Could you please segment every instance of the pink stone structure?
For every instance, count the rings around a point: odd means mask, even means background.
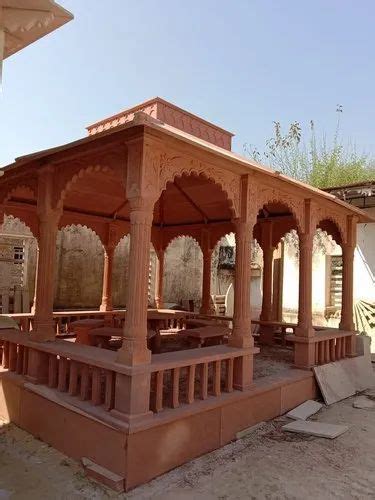
[[[3,347],[0,408],[1,414],[74,458],[86,458],[118,475],[127,490],[195,457],[228,443],[238,431],[265,419],[279,415],[316,394],[311,367],[356,354],[353,321],[353,256],[357,223],[371,220],[364,212],[332,196],[236,155],[230,151],[231,134],[157,98],[87,128],[90,136],[75,142],[20,158],[5,169],[0,181],[0,213],[13,215],[25,221],[39,241],[39,255],[34,314],[20,317],[24,331],[0,330]],[[164,254],[169,242],[180,235],[192,236],[202,248],[204,264],[201,313],[205,321],[222,329],[221,318],[211,316],[210,265],[212,251],[218,241],[228,232],[234,232],[236,239],[236,260],[234,298],[233,326],[227,344],[153,354],[148,347],[148,329],[154,317],[148,309],[148,283],[150,244],[154,245],[158,258],[156,301],[159,308],[163,308],[163,276]],[[86,312],[86,317],[117,320],[123,327],[123,344],[117,352],[56,339],[56,325],[59,315],[53,311],[53,281],[57,230],[65,226],[79,223],[91,228],[101,238],[105,251],[102,303],[99,312]],[[252,333],[250,284],[251,244],[253,236],[260,242],[265,258],[260,338],[261,345],[273,343],[276,329],[287,325],[272,323],[272,270],[273,250],[285,233],[293,229],[298,232],[300,249],[299,317],[286,341],[294,345],[294,364],[298,369],[258,382],[252,378],[254,357],[258,352]],[[316,330],[312,322],[312,269],[313,235],[318,227],[328,232],[342,248],[344,269],[341,329]],[[125,234],[130,234],[129,282],[126,312],[112,311],[111,274],[114,248]],[[156,320],[182,327],[189,314],[160,310]]]

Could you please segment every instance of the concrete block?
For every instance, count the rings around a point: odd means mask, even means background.
[[[303,434],[326,438],[330,439],[334,439],[348,430],[348,426],[342,425],[338,425],[320,422],[315,422],[310,421],[298,420],[283,426],[282,428],[284,431]]]
[[[316,413],[324,406],[320,403],[312,400],[308,400],[287,413],[286,416],[295,420],[305,420]]]
[[[323,396],[325,403],[329,405],[354,395],[356,391],[356,389],[352,381],[349,377],[347,371],[343,368],[341,360],[340,362],[336,362],[314,367],[313,370],[318,384]]]

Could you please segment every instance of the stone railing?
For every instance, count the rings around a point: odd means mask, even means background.
[[[115,365],[115,352],[77,345],[64,341],[60,341],[45,343],[37,343],[28,340],[28,336],[23,333],[14,333],[9,331],[0,333],[0,338],[3,342],[2,366],[10,371],[24,376],[26,380],[35,384],[43,385],[83,401],[88,401],[94,406],[100,406],[106,411],[110,411],[114,406],[115,383],[116,371],[127,372],[121,369],[121,365]]]
[[[313,355],[314,365],[321,365],[340,360],[353,355],[351,347],[352,343],[352,339],[355,333],[350,331],[344,331],[336,329],[325,329],[316,332],[314,337],[307,338],[294,335],[287,335],[286,339],[298,344],[311,344],[314,352]]]
[[[124,398],[130,398],[132,393],[124,389],[123,380],[139,373],[149,374],[151,381],[149,397],[151,416],[167,409],[173,410],[183,406],[192,405],[206,399],[214,399],[234,391],[234,375],[237,362],[241,362],[243,357],[253,355],[254,349],[238,349],[222,345],[204,348],[153,355],[151,364],[132,367],[116,362],[117,352],[79,344],[63,340],[52,342],[36,342],[29,340],[28,334],[11,330],[5,330],[0,333],[0,344],[2,341],[2,366],[10,372],[23,376],[26,382],[30,383],[36,392],[43,392],[43,387],[62,398],[64,402],[102,418],[105,420],[118,417],[117,405],[123,407]],[[131,404],[124,405],[131,408]]]
[[[182,405],[191,405],[196,401],[220,396],[224,392],[228,393],[234,391],[233,379],[235,362],[244,356],[248,356],[253,353],[253,349],[238,349],[223,345],[210,347],[153,355],[151,366],[151,386],[150,409],[156,413],[168,408],[177,408]]]

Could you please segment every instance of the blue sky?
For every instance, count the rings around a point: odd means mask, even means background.
[[[304,126],[313,118],[319,131],[331,134],[335,127],[337,103],[343,104],[342,135],[356,144],[358,148],[375,156],[375,88],[374,41],[375,1],[319,0],[312,1],[192,0],[185,2],[166,0],[105,0],[58,0],[61,4],[76,15],[72,22],[5,61],[4,66],[3,93],[0,97],[0,165],[8,164],[16,156],[63,143],[87,135],[84,126],[158,95],[235,133],[234,150],[241,152],[245,141],[260,148],[272,133],[272,121],[278,120],[285,124],[298,119]]]

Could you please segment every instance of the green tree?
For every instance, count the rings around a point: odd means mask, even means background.
[[[344,185],[375,179],[375,165],[368,155],[358,153],[354,145],[349,142],[345,145],[340,138],[340,115],[342,111],[342,106],[338,105],[337,109],[338,117],[335,133],[332,142],[328,142],[325,135],[317,139],[314,122],[310,121],[307,141],[303,140],[301,124],[296,121],[290,124],[286,134],[283,134],[280,122],[274,122],[274,135],[266,141],[265,149],[262,154],[255,148],[245,145],[245,151],[253,160],[270,165],[274,169],[294,178],[320,188]]]

